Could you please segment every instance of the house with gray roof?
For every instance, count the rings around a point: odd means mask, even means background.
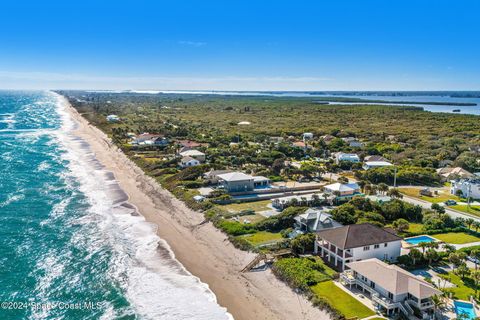
[[[434,287],[433,285],[397,266],[388,264],[376,258],[347,263],[348,270],[344,271],[340,277],[341,283],[350,288],[355,287],[360,290],[369,297],[377,308],[381,309],[389,316],[401,313],[409,319],[415,319],[413,310],[415,309],[419,311],[424,319],[433,313],[434,309],[432,298],[435,295],[440,295],[442,292]]]
[[[395,262],[401,251],[401,244],[402,238],[396,235],[390,230],[383,229],[368,223],[362,223],[324,230],[317,233],[317,238],[315,242],[315,252],[332,265],[340,270],[344,270],[350,262],[374,258],[391,262]]]
[[[343,225],[336,221],[335,221],[330,214],[323,210],[315,208],[308,208],[305,213],[299,215],[294,218],[295,222],[295,228],[302,232],[317,232],[323,230],[340,227]]]
[[[230,193],[235,192],[243,192],[252,191],[257,188],[264,188],[269,187],[271,181],[267,178],[262,176],[253,176],[240,172],[231,172],[227,173],[218,175],[218,179],[219,183],[226,191]]]

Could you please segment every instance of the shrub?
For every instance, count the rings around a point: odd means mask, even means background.
[[[313,259],[303,258],[285,258],[276,261],[273,265],[272,269],[275,275],[286,282],[291,286],[303,290],[309,290],[309,287],[323,281],[330,280],[329,276],[323,273],[325,269],[323,265],[317,262]]]
[[[315,234],[309,233],[307,234],[299,235],[291,241],[291,247],[294,252],[301,254],[303,254],[307,252],[313,252],[314,248],[314,243],[316,238]]]
[[[255,233],[257,231],[250,225],[246,225],[236,221],[226,220],[219,220],[216,226],[224,232],[228,234],[228,235],[237,236],[247,234]]]
[[[278,232],[284,229],[293,227],[295,221],[294,218],[297,215],[305,212],[306,208],[302,207],[289,207],[282,212],[278,215],[270,217],[256,224],[255,226],[257,230],[274,232]]]

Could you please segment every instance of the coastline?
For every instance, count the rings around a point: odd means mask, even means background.
[[[234,248],[225,235],[209,223],[199,225],[204,219],[201,213],[193,211],[163,188],[154,180],[146,175],[119,149],[115,146],[103,132],[88,123],[70,104],[62,95],[58,97],[76,125],[73,134],[87,143],[98,161],[108,170],[113,172],[118,183],[128,196],[128,202],[134,205],[147,221],[156,225],[158,236],[168,243],[178,261],[193,275],[197,277],[213,291],[219,304],[224,307],[237,320],[272,319],[331,319],[327,313],[314,307],[303,297],[297,294],[274,276],[270,270],[254,273],[243,273],[239,272],[255,255]]]

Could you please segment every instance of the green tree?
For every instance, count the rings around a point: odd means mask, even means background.
[[[437,261],[439,259],[439,255],[436,250],[432,249],[434,248],[429,248],[425,253],[425,259],[428,260],[429,265],[431,265],[433,261]]]
[[[412,248],[408,254],[408,255],[412,260],[413,265],[416,265],[418,261],[419,260],[421,259],[423,255],[418,249],[414,248]]]
[[[404,232],[408,230],[409,228],[409,222],[406,220],[402,218],[395,220],[392,224],[393,228],[397,231],[400,232]]]

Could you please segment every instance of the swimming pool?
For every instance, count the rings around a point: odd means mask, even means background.
[[[455,309],[455,313],[459,316],[462,314],[466,316],[467,317],[463,319],[471,320],[476,319],[476,314],[474,309],[473,304],[467,302],[459,301],[455,300],[454,303]]]
[[[417,245],[420,243],[427,243],[434,242],[438,241],[438,240],[434,238],[427,235],[423,235],[421,236],[417,236],[409,238],[404,239],[404,241],[412,245]]]

